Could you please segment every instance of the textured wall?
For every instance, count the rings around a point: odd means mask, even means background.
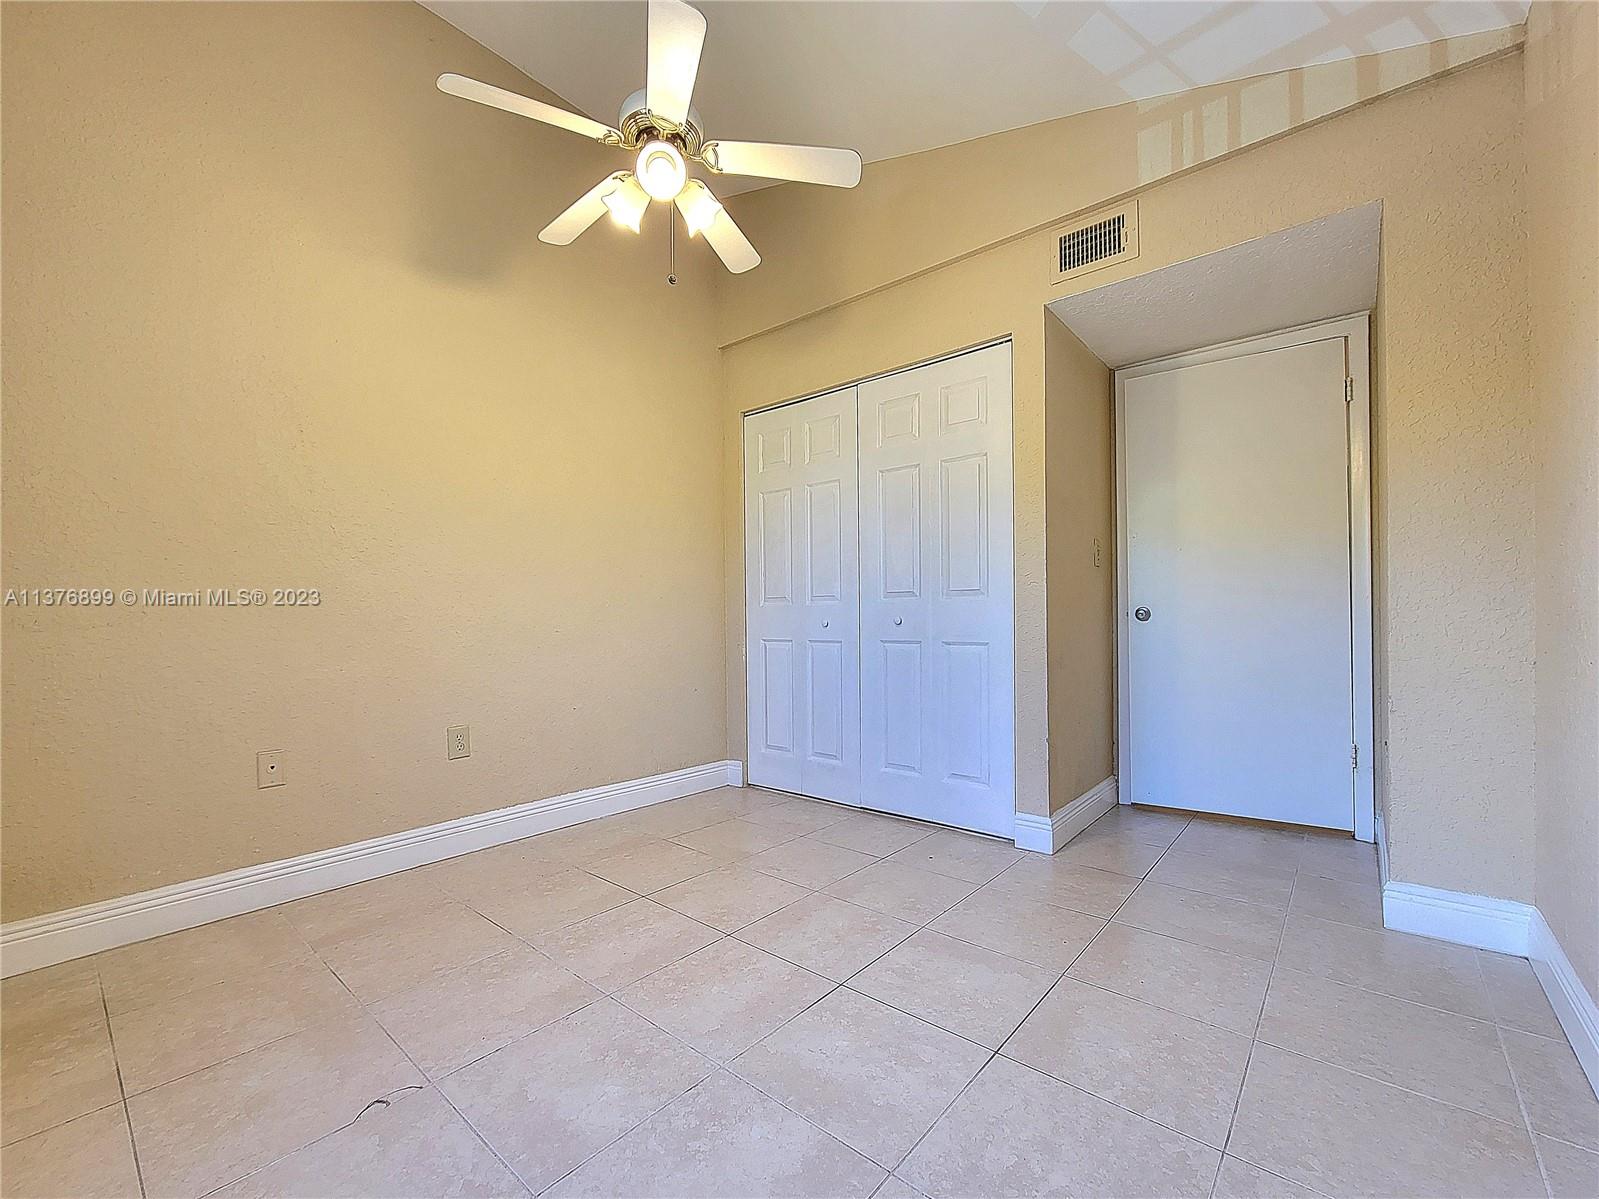
[[[1112,372],[1058,318],[1045,309],[1044,324],[1046,523],[1047,666],[1050,811],[1056,811],[1116,772],[1115,524]]]
[[[1535,4],[1529,15],[1526,54],[1527,251],[1531,293],[1532,371],[1537,445],[1536,902],[1591,994],[1599,994],[1599,664],[1599,334],[1599,73],[1599,8],[1591,4]]]
[[[4,572],[6,587],[319,587],[318,609],[5,609],[3,914],[7,920],[603,783],[722,758],[724,745],[720,424],[706,276],[720,267],[695,256],[675,291],[664,286],[664,246],[601,226],[566,250],[538,244],[537,228],[616,163],[591,143],[437,94],[432,79],[447,68],[528,90],[528,80],[415,4],[156,4],[6,6],[4,17]],[[254,753],[286,749],[289,785],[257,791]],[[473,757],[445,762],[444,728],[472,724]]]
[[[1199,255],[1374,200],[1383,203],[1382,266],[1374,334],[1378,664],[1379,766],[1395,878],[1525,900],[1532,895],[1532,484],[1525,278],[1522,256],[1521,59],[1515,52],[1387,96],[1139,191],[1141,254],[1053,290],[1048,284],[1049,232],[1025,233],[884,287],[725,348],[727,511],[737,511],[737,412],[1009,332],[1016,338],[1017,806],[1027,812],[1047,811],[1048,759],[1046,524],[1061,514],[1045,497],[1044,363],[1039,310],[1050,299]],[[882,260],[882,249],[859,239],[893,215],[871,210],[832,225],[833,200],[779,187],[790,194],[763,212],[762,238],[779,247],[825,245],[829,261]],[[1037,128],[1041,161],[1116,162],[1136,173],[1140,156],[1137,121],[1089,114]],[[942,151],[944,209],[954,211],[995,189],[1026,188],[1027,155],[1011,150],[1015,173],[986,168],[989,150],[969,142],[970,162]],[[752,276],[725,281],[718,289],[721,328],[741,325],[772,297]],[[742,714],[741,607],[729,604],[729,709]],[[738,595],[742,546],[729,538],[728,595]]]

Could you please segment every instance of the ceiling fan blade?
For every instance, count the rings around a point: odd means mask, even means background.
[[[621,144],[621,134],[613,128],[588,117],[454,73],[446,73],[439,76],[437,83],[439,90],[455,96],[526,117],[570,131],[597,141]]]
[[[604,198],[621,185],[624,172],[616,172],[604,178],[540,231],[538,240],[553,245],[569,245],[609,210]]]
[[[849,149],[735,141],[711,141],[702,146],[700,157],[715,172],[849,188],[856,186],[861,179],[862,159],[856,151]]]
[[[706,28],[705,18],[696,10],[680,0],[650,0],[648,12],[648,49],[646,87],[646,107],[654,114],[680,125],[687,121]]]
[[[731,273],[740,274],[748,271],[760,264],[760,255],[724,208],[719,210],[703,232],[706,240]]]

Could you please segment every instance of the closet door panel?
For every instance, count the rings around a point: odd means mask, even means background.
[[[862,805],[1008,836],[1014,829],[1010,354],[1008,344],[957,356],[859,386],[862,529]]]

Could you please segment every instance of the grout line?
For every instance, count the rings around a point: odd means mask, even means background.
[[[1535,1164],[1547,1195],[1552,1198],[1555,1193],[1538,1141],[1522,1089],[1520,1080],[1506,1043],[1503,1028],[1495,1021],[1493,1025],[1498,1046],[1512,1083],[1522,1124],[1533,1152]],[[1482,969],[1482,960],[1479,954],[1474,957],[1478,975],[1486,991],[1488,985],[1487,979]]]
[[[147,1195],[143,1169],[128,1103],[128,1096],[111,1021],[103,983],[97,965],[94,965],[96,984],[99,993],[106,1033],[116,1073],[122,1111],[127,1132],[141,1199]]]

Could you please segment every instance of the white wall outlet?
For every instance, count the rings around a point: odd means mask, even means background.
[[[286,755],[284,750],[257,752],[257,783],[259,789],[278,786],[286,784]]]
[[[447,759],[452,760],[470,757],[470,735],[469,726],[465,725],[452,726],[447,729]]]

